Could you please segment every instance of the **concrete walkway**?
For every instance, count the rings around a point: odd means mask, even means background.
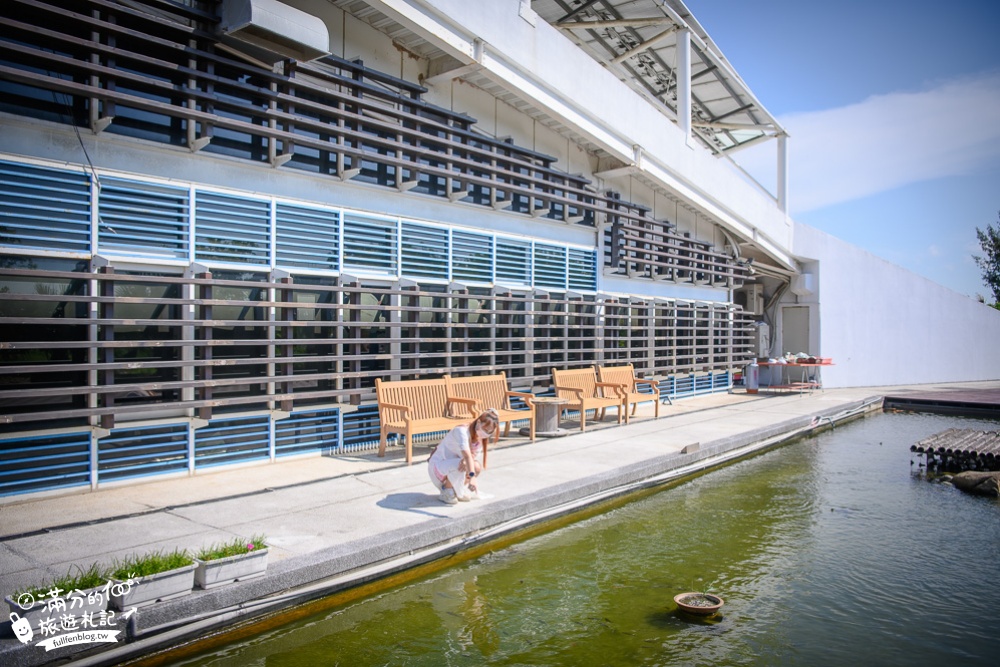
[[[109,664],[193,637],[258,613],[292,605],[427,562],[518,529],[615,496],[689,474],[813,430],[879,405],[888,388],[858,388],[784,394],[722,394],[686,399],[661,408],[661,419],[652,420],[652,405],[643,406],[629,425],[617,426],[613,415],[582,434],[569,421],[570,436],[529,442],[520,436],[503,440],[489,451],[489,466],[480,483],[485,499],[451,506],[440,503],[423,464],[430,446],[416,446],[414,466],[406,466],[401,448],[391,449],[384,459],[373,454],[309,458],[89,492],[0,503],[0,589],[6,596],[23,586],[65,574],[72,566],[107,563],[130,554],[181,547],[191,549],[236,536],[267,535],[270,562],[265,576],[142,608],[119,626],[130,640],[88,649],[80,664]],[[74,651],[19,644],[7,622],[0,632],[0,663],[7,665],[43,665]],[[1000,382],[911,388],[997,388]]]

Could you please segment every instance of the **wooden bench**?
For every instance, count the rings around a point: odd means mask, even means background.
[[[384,456],[389,433],[395,433],[405,438],[406,460],[408,464],[412,463],[412,446],[415,435],[449,431],[457,425],[471,421],[476,400],[448,396],[448,378],[401,381],[389,381],[375,380],[380,424],[379,457]]]
[[[570,401],[562,409],[578,409],[580,413],[581,432],[585,432],[586,414],[587,410],[594,410],[597,419],[597,410],[600,410],[600,421],[604,418],[607,407],[617,407],[618,424],[621,424],[624,410],[624,391],[620,385],[598,381],[595,369],[593,366],[585,368],[565,370],[553,369],[552,374],[557,397]]]
[[[637,377],[632,364],[617,366],[604,366],[598,367],[598,377],[601,382],[616,384],[624,387],[624,398],[625,420],[627,424],[629,420],[629,405],[632,405],[632,415],[634,416],[638,403],[652,401],[655,407],[655,414],[654,418],[658,418],[660,402],[659,395],[655,382]],[[648,388],[648,391],[640,391],[641,387]]]
[[[476,415],[490,407],[497,412],[499,422],[505,423],[504,436],[508,436],[512,421],[529,420],[529,439],[535,442],[535,410],[532,402],[533,394],[509,390],[505,372],[493,375],[461,377],[448,377],[448,396],[474,400],[476,404]],[[524,409],[516,409],[511,406],[511,397],[519,397],[528,407]],[[494,443],[500,438],[499,428],[494,436]],[[486,464],[486,455],[484,450],[484,468]]]

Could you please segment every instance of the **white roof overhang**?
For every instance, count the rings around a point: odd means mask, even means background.
[[[745,147],[787,134],[774,118],[765,110],[680,0],[522,0],[522,11],[534,14],[561,30],[585,52],[609,68],[616,68],[620,78],[669,117],[676,118],[677,73],[675,69],[676,33],[683,27],[691,37],[692,135],[714,154],[721,157]],[[663,195],[707,216],[735,235],[744,253],[762,252],[780,265],[794,270],[795,262],[788,249],[704,198],[662,169],[646,174],[632,146],[620,145],[557,96],[552,96],[489,52],[475,36],[433,10],[433,4],[407,0],[328,0],[332,4],[389,36],[397,46],[432,61],[431,71],[422,83],[429,85],[460,78],[530,116],[595,155],[613,159]]]
[[[531,6],[537,14],[562,31],[596,60],[619,73],[627,84],[656,105],[663,107],[676,118],[678,107],[678,34],[683,28],[690,32],[691,127],[693,132],[708,149],[718,154],[729,152],[781,135],[785,131],[756,98],[684,4],[678,0],[588,0],[581,2],[562,0],[535,0]]]

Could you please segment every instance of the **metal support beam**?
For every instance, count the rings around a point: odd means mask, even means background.
[[[768,132],[774,132],[776,128],[772,125],[758,124],[746,124],[718,122],[695,122],[691,125],[696,128],[735,130],[752,130]]]
[[[439,73],[421,80],[421,84],[427,86],[434,86],[438,84],[445,83],[482,69],[482,63],[485,50],[485,46],[484,42],[478,39],[474,39],[472,43],[473,51],[472,55],[474,62],[454,68],[450,70]]]
[[[453,80],[482,69],[482,66],[478,63],[475,63],[458,67],[420,80],[421,84],[427,86],[434,86],[443,83],[447,83]]]
[[[777,148],[777,201],[779,209],[786,214],[788,213],[788,189],[787,134],[783,133],[778,135]]]
[[[661,17],[603,20],[565,21],[554,24],[556,28],[565,29],[592,29],[615,28],[636,28],[652,26],[673,23],[669,18],[661,16]]]
[[[691,88],[691,53],[690,30],[685,28],[678,32],[677,41],[677,63],[676,76],[678,89],[677,94],[677,106],[678,124],[684,135],[685,141],[690,144],[691,138],[691,115],[692,111]]]
[[[625,60],[646,50],[670,36],[678,30],[677,26],[672,26],[635,47],[616,57],[612,60],[612,64],[619,64]]]

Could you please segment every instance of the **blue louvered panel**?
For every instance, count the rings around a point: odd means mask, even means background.
[[[377,404],[361,405],[356,411],[343,416],[343,440],[341,452],[345,453],[374,450],[378,448],[380,436],[380,425]]]
[[[668,377],[660,381],[657,388],[659,395],[663,398],[667,397],[671,398],[676,396],[676,382],[674,376],[668,376]]]
[[[351,212],[344,215],[343,235],[344,269],[353,269],[372,270],[388,274],[395,274],[397,270],[397,225],[394,219],[365,215]]]
[[[185,189],[106,177],[101,179],[99,202],[98,247],[102,251],[184,259],[188,258],[189,228],[189,191]]]
[[[339,212],[332,210],[306,207],[279,202],[276,205],[276,262],[278,266],[298,267],[334,271],[339,270],[340,235],[339,220]]]
[[[730,371],[717,371],[712,374],[712,391],[715,392],[726,390],[727,391],[732,387],[732,377]]]
[[[695,393],[704,393],[711,392],[713,385],[713,378],[711,374],[699,375],[694,376],[694,389]]]
[[[493,238],[489,235],[456,230],[452,234],[452,276],[453,280],[475,283],[488,283],[493,282]]]
[[[17,248],[90,252],[90,215],[91,197],[89,177],[84,172],[53,169],[0,161],[0,226],[0,243]]]
[[[215,261],[268,266],[270,259],[270,201],[199,191],[195,197],[196,258],[200,261]]]
[[[596,251],[578,248],[568,248],[568,285],[569,289],[596,291],[596,274],[597,256]]]
[[[186,423],[131,428],[114,429],[109,436],[100,439],[98,445],[98,478],[100,482],[170,473],[183,472],[188,469],[188,427]]]
[[[337,448],[339,444],[339,409],[317,411],[295,412],[289,418],[275,422],[275,451],[277,457],[290,455],[324,451]]]
[[[90,485],[90,431],[0,440],[0,495],[9,495]]]
[[[532,285],[532,250],[530,241],[498,237],[496,241],[496,256],[495,281],[499,283],[509,283],[515,285]]]
[[[403,220],[401,243],[401,276],[437,278],[446,280],[450,277],[448,273],[449,261],[448,232],[443,228],[419,224]]]
[[[690,396],[695,394],[695,375],[673,375],[674,383],[674,396]]]
[[[566,288],[567,282],[567,268],[566,264],[567,248],[539,243],[535,243],[534,250],[534,285],[542,287]]]
[[[213,420],[208,426],[195,431],[195,469],[233,463],[265,459],[269,459],[269,416],[223,419]]]

